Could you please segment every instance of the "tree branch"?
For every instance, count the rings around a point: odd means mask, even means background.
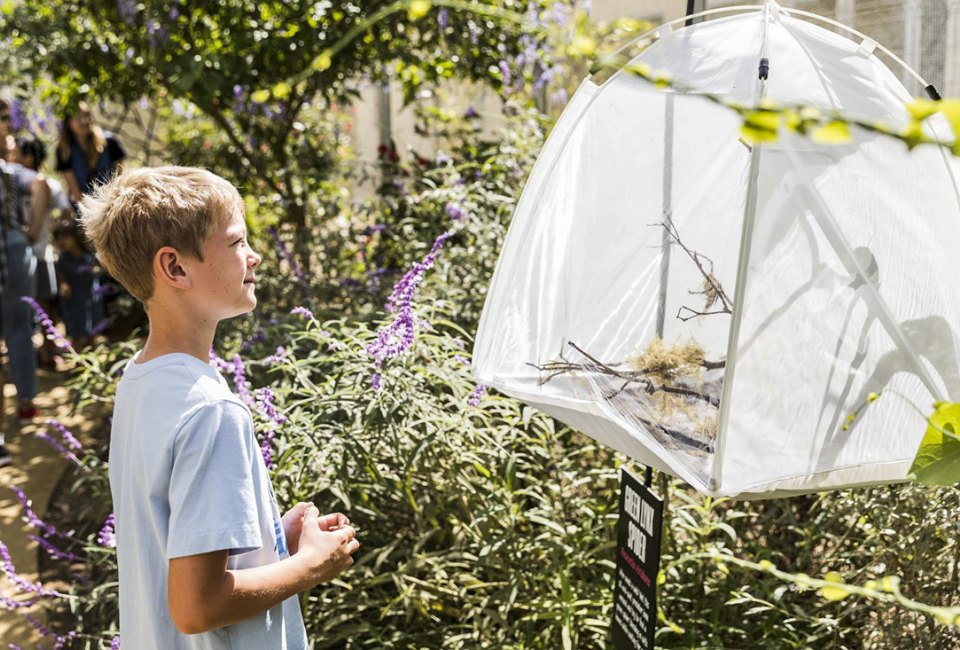
[[[677,316],[682,322],[700,316],[727,313],[732,314],[732,302],[726,294],[721,284],[713,274],[713,263],[711,259],[704,255],[688,248],[681,240],[674,224],[670,221],[652,225],[658,225],[664,229],[675,243],[679,246],[695,264],[704,279],[704,288],[700,291],[690,291],[691,294],[705,295],[707,299],[705,309],[709,309],[718,299],[723,307],[719,310],[713,311],[698,311],[682,306]],[[683,318],[679,314],[685,309],[690,312],[690,316]],[[711,266],[709,271],[705,268],[701,259],[706,261]]]

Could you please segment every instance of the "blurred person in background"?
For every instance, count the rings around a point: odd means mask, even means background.
[[[47,314],[56,319],[58,312],[58,286],[53,247],[50,242],[51,223],[71,217],[71,205],[62,184],[54,178],[45,177],[50,197],[46,214],[42,221],[33,247],[37,262],[37,301]],[[17,138],[16,156],[13,161],[33,171],[41,173],[46,160],[47,150],[44,144],[38,139],[32,136]],[[44,335],[42,346],[39,351],[38,365],[42,368],[55,370],[57,366],[57,349],[53,341]]]
[[[94,327],[104,319],[97,274],[96,259],[88,247],[81,227],[77,221],[71,219],[62,222],[56,227],[53,234],[54,242],[58,251],[57,268],[60,312],[64,323],[67,335],[75,349],[82,350],[92,342]]]
[[[15,149],[12,124],[13,119],[12,110],[12,104],[4,99],[0,98],[0,161],[4,161],[9,158]]]
[[[56,170],[62,174],[70,200],[75,204],[79,201],[82,195],[87,194],[97,185],[105,182],[122,171],[122,162],[126,157],[125,151],[118,139],[112,134],[101,129],[94,121],[88,105],[82,101],[75,112],[65,117],[61,126],[57,152]]]
[[[32,243],[39,235],[40,225],[46,214],[49,197],[49,189],[42,175],[14,163],[0,161],[0,330],[5,340],[10,362],[0,370],[0,414],[5,414],[4,389],[8,371],[17,392],[18,417],[21,423],[31,421],[38,413],[33,401],[36,394],[36,357],[33,346],[34,315],[30,307],[21,298],[33,298],[36,290],[36,260]],[[0,98],[0,134],[5,142],[11,134],[9,129],[11,104]],[[0,466],[9,465],[11,460],[0,428]]]
[[[69,199],[75,209],[82,196],[91,193],[95,187],[122,173],[126,152],[119,140],[111,133],[102,129],[95,121],[87,102],[79,102],[76,110],[64,116],[60,129],[60,136],[56,153],[56,170],[62,174]],[[121,319],[123,288],[102,269],[98,273],[99,292],[96,303],[97,313],[108,314],[110,323]],[[84,291],[88,280],[84,278],[75,278],[80,288],[79,294],[74,287],[70,302],[76,309],[78,304],[86,305],[88,297]],[[79,325],[81,321],[74,321],[73,325]],[[68,316],[62,315],[66,324]],[[77,311],[72,314],[79,319]],[[85,238],[81,234],[80,242]]]

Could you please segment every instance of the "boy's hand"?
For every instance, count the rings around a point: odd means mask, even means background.
[[[348,525],[342,525],[333,530],[321,528],[319,510],[310,504],[305,511],[299,541],[297,558],[305,562],[317,583],[328,582],[354,563],[352,556],[359,548],[359,543],[355,538],[355,530]],[[329,514],[324,520],[329,520]]]
[[[306,502],[299,502],[281,518],[288,549],[291,556],[297,553],[303,523],[303,519],[306,509],[312,505]],[[318,525],[321,530],[329,532],[350,524],[349,518],[340,513],[331,513],[318,518]]]
[[[345,526],[351,525],[349,519],[344,515],[340,513],[331,513],[318,518],[318,524],[321,530],[331,532]]]
[[[302,527],[303,517],[306,510],[311,504],[304,502],[299,502],[290,510],[282,516],[281,520],[284,531],[288,549],[291,556],[297,553]]]

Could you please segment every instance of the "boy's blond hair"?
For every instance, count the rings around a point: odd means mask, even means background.
[[[172,166],[128,170],[83,198],[80,204],[80,221],[104,268],[136,298],[145,303],[153,294],[154,284],[152,270],[153,258],[160,247],[169,246],[202,262],[202,246],[217,226],[223,223],[235,209],[242,209],[242,200],[236,188],[226,180],[204,169]]]

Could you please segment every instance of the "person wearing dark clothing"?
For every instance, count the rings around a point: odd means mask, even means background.
[[[37,390],[36,373],[36,357],[32,342],[34,323],[31,308],[22,298],[34,299],[36,287],[36,259],[32,244],[38,236],[42,220],[46,214],[50,191],[42,176],[17,164],[0,161],[0,331],[5,339],[9,358],[9,373],[17,390],[18,414],[21,421],[30,421],[38,414],[33,402]],[[0,124],[9,125],[10,104],[0,99]],[[5,447],[3,435],[0,430],[0,466],[10,464],[10,456]],[[0,375],[0,414],[4,413],[3,389],[7,376],[6,368]],[[5,128],[0,127],[0,136],[5,140],[8,135]]]
[[[90,343],[93,329],[103,318],[102,302],[100,297],[99,284],[95,270],[96,262],[95,256],[85,246],[80,225],[74,221],[68,221],[57,227],[54,232],[54,240],[59,253],[57,264],[57,274],[59,281],[59,299],[60,311],[68,337],[76,349],[83,349]]]
[[[120,141],[112,134],[102,129],[94,122],[89,106],[84,102],[80,102],[76,111],[66,116],[61,126],[57,154],[56,169],[62,174],[70,202],[76,207],[82,197],[121,173],[126,153]],[[64,300],[63,319],[67,323],[67,312],[72,310],[74,333],[87,329],[87,334],[69,334],[82,344],[89,334],[90,325],[77,329],[91,313],[95,316],[109,311],[112,319],[116,318],[121,304],[118,299],[124,291],[105,271],[99,270],[98,275],[102,298],[89,294],[86,289],[89,278],[72,278],[78,282],[78,286],[71,289],[71,298]],[[103,319],[101,315],[96,324]]]
[[[57,149],[57,163],[56,168],[63,176],[71,200],[75,205],[84,194],[88,194],[96,185],[104,183],[122,170],[122,162],[126,157],[125,151],[118,139],[112,134],[101,129],[93,120],[88,106],[84,103],[80,103],[78,110],[64,119],[61,127],[60,138]]]

